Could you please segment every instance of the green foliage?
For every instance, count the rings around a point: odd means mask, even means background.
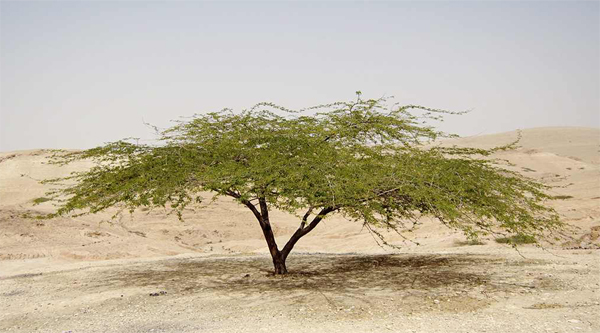
[[[123,140],[80,152],[57,151],[51,162],[60,164],[82,159],[92,159],[98,163],[88,171],[74,173],[69,177],[44,181],[58,186],[47,195],[60,202],[58,210],[50,216],[95,213],[111,207],[119,207],[131,211],[143,207],[166,207],[181,217],[185,208],[202,200],[200,192],[209,191],[218,196],[230,196],[245,206],[263,200],[267,206],[295,214],[322,215],[334,212],[360,222],[369,230],[381,236],[374,226],[399,231],[415,227],[422,215],[432,216],[449,227],[462,230],[470,240],[482,235],[502,233],[528,235],[538,238],[560,231],[562,225],[554,211],[543,204],[548,198],[544,186],[515,172],[504,169],[486,157],[495,151],[514,148],[514,143],[491,150],[437,146],[430,144],[436,139],[447,136],[429,125],[430,120],[440,120],[443,115],[455,113],[420,106],[391,104],[388,99],[363,100],[359,92],[356,101],[332,103],[295,111],[270,103],[261,103],[239,113],[226,109],[220,112],[199,114],[159,133],[159,144],[149,145]]]

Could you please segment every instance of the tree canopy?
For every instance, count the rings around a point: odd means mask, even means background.
[[[444,147],[432,144],[434,140],[449,136],[433,128],[430,123],[452,112],[415,105],[392,104],[388,98],[364,99],[358,91],[356,100],[321,105],[296,111],[270,103],[261,103],[240,112],[230,110],[196,115],[165,130],[157,130],[159,140],[154,144],[142,144],[132,140],[122,140],[84,151],[55,153],[52,163],[68,163],[75,160],[90,159],[98,163],[89,170],[44,182],[59,185],[48,194],[58,202],[59,207],[51,216],[95,213],[111,207],[119,207],[132,211],[140,207],[168,207],[181,218],[186,207],[202,200],[200,192],[211,191],[217,196],[229,196],[252,211],[263,231],[272,256],[276,273],[286,273],[285,260],[297,241],[316,227],[325,216],[336,213],[361,223],[382,240],[381,228],[399,231],[414,227],[422,215],[432,216],[448,227],[461,230],[472,239],[489,234],[529,235],[541,239],[561,229],[563,225],[554,210],[543,204],[550,197],[544,192],[545,186],[500,166],[493,159],[483,158],[497,150],[514,148],[514,143],[488,150],[470,148]],[[269,210],[274,208],[299,215],[299,227],[282,250],[277,245],[270,226]]]

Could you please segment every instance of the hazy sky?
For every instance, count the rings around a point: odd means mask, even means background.
[[[442,126],[444,130],[464,135],[491,133],[541,126],[600,126],[600,2],[301,2],[297,3],[269,2],[17,2],[1,1],[0,9],[0,151],[40,148],[86,148],[127,137],[150,138],[152,133],[142,121],[164,127],[178,117],[230,107],[240,109],[262,101],[272,101],[292,108],[354,98],[355,90],[362,90],[365,97],[396,96],[397,101],[457,110],[474,109],[472,113],[447,120]]]

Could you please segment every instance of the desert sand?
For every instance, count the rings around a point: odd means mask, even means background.
[[[38,220],[23,218],[23,212],[52,212],[52,203],[32,204],[49,189],[38,180],[61,176],[91,167],[87,161],[61,167],[46,164],[47,150],[0,152],[0,331],[13,332],[367,332],[600,332],[600,128],[555,127],[523,130],[519,149],[500,152],[494,156],[514,163],[510,168],[554,187],[548,193],[563,198],[549,202],[574,228],[573,240],[540,248],[524,244],[517,250],[488,238],[476,246],[465,242],[464,236],[429,219],[415,232],[405,234],[409,241],[390,233],[387,240],[402,249],[380,248],[362,224],[333,215],[297,244],[288,261],[289,276],[274,276],[261,230],[250,211],[226,198],[186,212],[183,222],[159,209],[112,217],[115,211],[73,218]],[[517,131],[449,140],[442,144],[488,148],[507,144],[517,138]],[[299,225],[299,217],[274,211],[271,218],[280,247]]]

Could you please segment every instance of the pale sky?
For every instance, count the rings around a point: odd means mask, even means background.
[[[361,90],[366,98],[394,95],[399,102],[456,110],[473,109],[470,114],[449,119],[440,128],[461,135],[487,134],[541,126],[600,126],[600,2],[282,2],[108,2],[19,2],[1,1],[0,6],[0,151],[42,148],[87,148],[128,137],[152,138],[152,132],[143,122],[165,127],[172,119],[230,107],[238,110],[266,100],[294,108],[329,102],[353,99],[355,90]]]

